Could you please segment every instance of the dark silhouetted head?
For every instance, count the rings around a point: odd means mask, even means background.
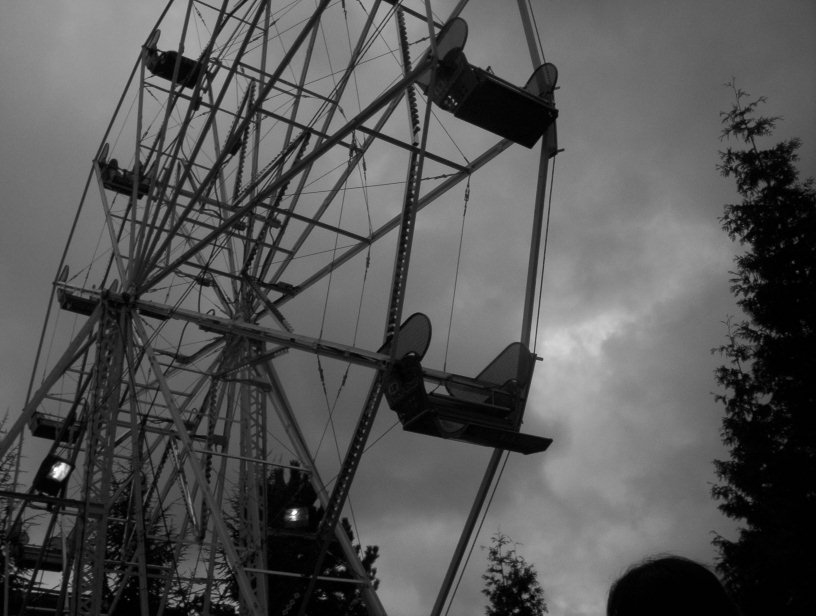
[[[632,567],[610,587],[607,605],[607,616],[739,616],[739,612],[714,573],[704,566],[691,560],[675,556],[662,556],[652,558]]]

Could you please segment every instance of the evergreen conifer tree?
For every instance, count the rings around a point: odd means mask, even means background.
[[[169,596],[163,607],[165,614],[174,614],[185,611],[183,593],[178,584],[175,572],[176,563],[172,539],[172,529],[165,527],[166,521],[163,515],[155,516],[155,520],[140,530],[144,536],[145,564],[147,576],[147,587],[141,588],[137,562],[137,531],[138,518],[134,513],[133,491],[125,488],[111,507],[106,536],[106,554],[112,574],[105,584],[106,603],[110,606],[110,616],[141,616],[142,593],[146,594],[145,599],[150,613],[157,613],[162,606],[163,598],[168,593],[165,586],[169,584]],[[145,521],[153,518],[151,504],[145,501],[143,515]],[[108,581],[116,588],[116,592],[112,591]]]
[[[488,550],[488,567],[486,573],[482,576],[485,581],[485,588],[481,591],[490,599],[486,611],[487,616],[542,616],[547,610],[543,589],[537,579],[537,573],[534,566],[527,563],[523,557],[516,552],[515,547],[508,547],[511,543],[511,539],[502,533],[497,533],[492,538],[492,543]]]
[[[315,533],[323,514],[322,508],[316,506],[317,497],[305,472],[297,468],[298,464],[293,461],[287,473],[280,467],[275,468],[268,477],[266,493],[265,514],[267,526],[266,560],[269,570],[279,573],[269,575],[267,582],[267,603],[270,616],[295,616],[299,611],[309,587],[308,577],[313,574],[320,555]],[[321,579],[313,589],[305,612],[306,616],[367,616],[368,613],[359,584],[342,581],[353,577],[350,567],[338,541],[329,543],[327,552],[322,557],[320,571]],[[377,570],[374,565],[379,555],[378,546],[367,546],[363,549],[356,541],[348,518],[341,518],[341,525],[353,547],[374,588],[378,588]],[[308,509],[308,520],[302,527],[287,528],[284,522],[285,510],[296,505]],[[224,565],[222,570],[227,581],[226,593],[237,605],[238,593],[237,584],[228,566]],[[239,539],[240,505],[236,499],[233,503],[234,514],[228,522],[235,539]]]
[[[712,490],[722,512],[741,525],[735,541],[719,536],[713,540],[719,552],[719,572],[747,616],[816,614],[816,596],[811,589],[816,576],[816,358],[816,195],[812,178],[801,182],[796,165],[800,140],[791,138],[764,150],[758,143],[773,132],[778,118],[759,116],[756,109],[765,99],[744,103],[745,93],[735,88],[736,103],[724,117],[723,137],[737,141],[740,147],[721,151],[720,173],[735,180],[741,203],[726,205],[720,222],[730,238],[742,246],[732,278],[732,290],[745,318],[728,322],[727,342],[718,349],[727,362],[716,371],[716,378],[724,392],[716,397],[724,406],[722,437],[731,458],[714,462],[720,482]]]
[[[19,608],[22,598],[26,577],[16,562],[13,555],[15,546],[19,545],[20,537],[24,527],[15,523],[12,514],[12,503],[3,499],[0,503],[0,555],[0,613],[15,613]],[[7,490],[14,490],[14,465],[19,445],[10,450],[0,461],[0,488]],[[0,420],[0,440],[5,434],[5,425],[7,416]]]

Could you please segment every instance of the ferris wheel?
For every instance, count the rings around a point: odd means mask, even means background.
[[[459,542],[467,543],[502,451],[541,453],[551,441],[520,430],[535,358],[528,348],[536,295],[548,160],[555,154],[555,67],[541,58],[526,0],[518,1],[519,33],[529,44],[529,79],[521,84],[504,79],[468,60],[468,2],[457,3],[438,16],[427,2],[367,1],[170,1],[145,41],[94,160],[54,287],[43,338],[62,352],[39,361],[28,400],[0,449],[7,456],[25,431],[48,449],[29,487],[6,495],[10,507],[4,550],[26,574],[8,613],[101,614],[316,614],[331,594],[341,595],[351,613],[386,614],[376,582],[348,528],[357,524],[348,505],[372,451],[404,438],[441,439],[494,450]],[[517,315],[522,331],[466,375],[449,371],[443,358],[445,319],[438,323],[438,298],[414,282],[415,263],[439,244],[461,256],[461,234],[436,235],[436,227],[467,207],[471,179],[490,172],[492,161],[513,151],[534,161],[528,201],[513,210],[532,237],[524,251],[510,251],[525,284]],[[462,557],[458,547],[433,610],[439,615]],[[458,265],[437,285],[458,286]],[[445,269],[423,260],[427,272]]]

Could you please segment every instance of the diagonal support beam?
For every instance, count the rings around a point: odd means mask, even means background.
[[[319,475],[314,461],[281,382],[270,361],[259,366],[259,370],[271,386],[269,395],[294,448],[306,470],[319,500],[324,507],[328,506],[330,497]],[[363,565],[356,551],[340,524],[326,530],[334,533],[336,539],[340,545],[349,566],[356,577],[363,584],[362,591],[370,616],[386,616],[386,612],[373,588]]]
[[[76,359],[78,355],[85,352],[93,341],[92,333],[102,313],[102,306],[100,302],[85,323],[51,371],[23,409],[17,419],[7,432],[6,436],[0,444],[0,460],[4,457],[13,443],[19,436],[22,430],[45,397],[58,380],[63,376],[65,371]]]
[[[222,506],[211,492],[204,472],[194,454],[193,444],[169,386],[164,377],[154,351],[148,342],[149,338],[139,315],[134,310],[133,325],[137,334],[144,343],[144,350],[159,385],[161,392],[171,416],[179,439],[187,456],[187,460],[204,499],[211,512],[211,519],[216,532],[221,539],[222,548],[234,575],[247,608],[252,616],[266,616],[262,611],[251,585],[243,569],[240,558],[233,544],[222,514]]]
[[[233,215],[228,218],[214,230],[207,234],[194,246],[185,251],[173,261],[156,272],[143,283],[137,292],[141,292],[151,288],[175,271],[192,256],[210,246],[217,237],[222,234],[254,207],[276,192],[280,187],[310,166],[343,139],[372,117],[393,99],[414,83],[428,67],[420,66],[389,89],[333,135],[300,160],[301,161],[282,174],[278,178],[245,204],[237,209]],[[156,254],[163,254],[167,242]]]

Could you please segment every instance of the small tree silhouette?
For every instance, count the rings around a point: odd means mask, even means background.
[[[0,504],[0,613],[12,613],[19,608],[22,598],[26,578],[20,567],[16,564],[12,555],[12,545],[18,542],[22,527],[14,524],[11,514],[11,501],[3,499]],[[14,464],[18,451],[19,445],[15,445],[0,461],[0,488],[7,490],[14,490]],[[6,414],[0,421],[0,440],[5,434]]]
[[[544,596],[544,591],[537,579],[537,573],[534,566],[528,563],[516,552],[515,545],[508,536],[498,531],[492,538],[492,543],[488,550],[488,569],[482,577],[485,581],[485,588],[481,591],[490,599],[486,610],[487,616],[540,616],[548,611]]]
[[[146,523],[142,531],[145,536],[145,555],[147,575],[146,587],[141,588],[137,566],[128,563],[135,560],[136,542],[135,525],[139,523],[134,513],[133,492],[126,488],[112,505],[106,537],[106,557],[109,562],[109,574],[105,586],[106,601],[111,606],[111,616],[139,616],[141,612],[141,595],[145,592],[148,609],[153,613],[158,611],[166,594],[168,599],[164,614],[174,613],[179,606],[184,604],[184,594],[175,578],[175,560],[173,530],[166,526],[165,515],[152,516],[152,507],[157,506],[149,502],[143,502],[143,518]]]
[[[317,496],[304,471],[299,469],[297,461],[292,461],[288,473],[281,467],[275,468],[267,478],[265,511],[267,527],[266,560],[269,570],[304,576],[312,575],[317,562],[319,549],[315,534],[324,509],[317,506]],[[306,616],[365,616],[368,612],[360,586],[341,581],[353,578],[350,566],[338,542],[334,540],[330,543],[323,559],[320,575],[324,577],[313,590],[306,612]],[[299,611],[308,587],[308,580],[290,575],[270,575],[267,581],[267,603],[270,616],[295,615]],[[356,540],[348,519],[342,518],[340,522],[375,590],[379,584],[375,562],[379,556],[378,546],[361,546]],[[294,505],[309,508],[309,522],[302,528],[287,530],[283,528],[285,510]],[[224,593],[234,604],[238,602],[238,587],[231,570],[222,559],[221,574],[224,580]],[[239,541],[240,503],[235,497],[232,501],[233,514],[227,518],[234,540]]]

